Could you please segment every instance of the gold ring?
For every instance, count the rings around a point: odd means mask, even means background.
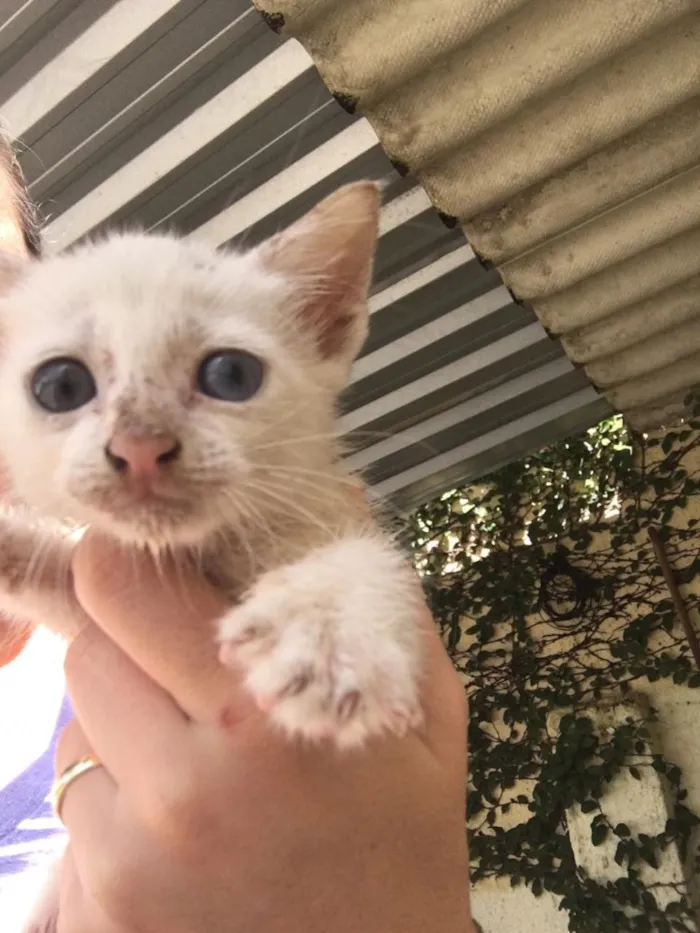
[[[85,773],[104,766],[98,760],[90,756],[85,756],[66,768],[53,784],[51,792],[51,800],[55,814],[60,820],[63,801],[67,790],[74,781]]]

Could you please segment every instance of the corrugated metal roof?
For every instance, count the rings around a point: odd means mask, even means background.
[[[331,97],[306,51],[296,41],[275,35],[246,0],[6,0],[0,13],[0,112],[27,149],[21,158],[34,195],[49,218],[45,234],[51,249],[59,249],[106,225],[135,221],[149,228],[167,225],[219,245],[255,242],[289,222],[342,182],[367,176],[388,180],[372,308],[372,333],[347,394],[342,424],[354,441],[353,464],[366,470],[379,491],[404,507],[600,419],[609,409],[528,308],[514,302],[495,270],[484,270],[459,228],[446,226],[417,182],[399,177],[365,117],[347,114]],[[375,47],[393,67],[390,85],[408,99],[418,51],[458,49],[501,12],[524,4],[494,0],[479,4],[405,0],[406,21],[435,12],[433,33],[422,31],[397,59],[392,52],[393,4],[364,0],[332,4],[316,1],[302,5],[321,14],[332,31],[333,17],[351,9],[374,12]],[[338,53],[358,59],[365,38],[347,29]],[[478,107],[481,121],[490,119],[491,100]],[[463,115],[463,96],[454,100]]]
[[[284,33],[298,36],[310,51],[326,83],[347,104],[364,112],[392,159],[420,181],[438,209],[461,222],[472,249],[498,269],[507,286],[533,308],[550,333],[561,337],[568,355],[636,428],[647,428],[677,415],[687,389],[700,383],[700,7],[698,0],[398,0],[256,0]]]

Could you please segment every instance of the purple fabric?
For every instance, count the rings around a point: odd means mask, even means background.
[[[65,696],[59,712],[54,731],[48,746],[42,754],[8,785],[0,789],[0,878],[22,873],[26,869],[46,859],[56,851],[58,839],[63,836],[63,828],[54,815],[48,797],[53,777],[53,760],[57,740],[62,728],[73,718],[69,701]]]

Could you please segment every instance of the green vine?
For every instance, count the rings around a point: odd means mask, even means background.
[[[465,679],[470,700],[470,781],[467,807],[473,882],[488,877],[509,877],[512,885],[526,884],[537,897],[547,890],[558,897],[573,933],[694,931],[694,904],[659,870],[665,854],[674,850],[693,868],[694,830],[700,820],[687,806],[680,769],[655,751],[655,711],[640,712],[637,691],[663,678],[690,689],[700,688],[700,678],[647,530],[657,529],[679,585],[690,584],[700,575],[700,539],[685,507],[700,490],[700,407],[695,407],[692,420],[660,438],[632,437],[619,417],[498,472],[480,483],[447,494],[412,514],[407,531],[434,611],[454,662]],[[605,793],[620,774],[637,781],[654,772],[661,778],[671,817],[654,837],[608,818]],[[614,882],[589,877],[576,861],[567,824],[573,809],[589,815],[591,846],[610,846],[621,875]],[[603,731],[590,713],[597,707],[637,710]],[[683,594],[691,615],[700,608],[700,588]]]

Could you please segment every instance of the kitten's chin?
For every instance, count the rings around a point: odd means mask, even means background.
[[[169,550],[181,548],[200,548],[217,533],[221,524],[221,515],[211,509],[207,515],[199,508],[186,500],[170,501],[153,499],[147,502],[134,502],[114,510],[83,503],[79,510],[81,522],[97,529],[104,534],[125,544],[154,551]]]
[[[101,516],[99,520],[92,523],[93,527],[99,528],[102,533],[114,538],[124,544],[146,549],[152,552],[177,550],[182,548],[193,549],[202,548],[217,532],[217,522],[191,519],[182,522],[157,520],[152,518],[129,522],[113,517]]]
[[[103,523],[101,530],[125,544],[133,545],[153,551],[170,551],[182,548],[200,548],[216,534],[216,526],[212,523],[200,521],[190,521],[186,523],[148,521],[129,524],[117,520]]]

